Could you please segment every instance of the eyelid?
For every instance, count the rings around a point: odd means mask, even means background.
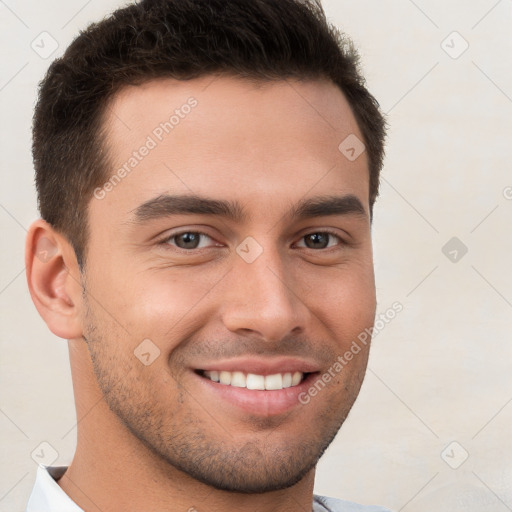
[[[299,240],[301,240],[307,236],[312,234],[325,233],[326,233],[336,238],[340,241],[340,245],[343,244],[347,244],[348,242],[344,238],[339,232],[338,230],[335,230],[331,228],[314,228],[316,229],[306,231],[300,235]]]
[[[203,249],[207,249],[215,246],[219,247],[224,245],[217,241],[214,237],[203,230],[203,231],[198,228],[188,228],[176,228],[165,235],[157,239],[157,244],[170,246],[177,250],[189,252],[196,251]],[[213,243],[207,247],[203,247],[192,249],[183,249],[169,242],[174,238],[186,233],[194,233],[209,238]],[[331,249],[338,246],[347,245],[349,243],[338,231],[331,228],[315,228],[302,233],[299,238],[299,242],[309,235],[319,233],[326,233],[336,238],[340,242],[334,246],[321,249],[313,249],[306,247],[300,247],[306,249],[310,249],[316,251]]]
[[[207,249],[214,246],[222,246],[223,244],[219,243],[213,236],[207,233],[196,228],[176,228],[176,230],[171,232],[167,232],[166,236],[161,237],[157,240],[157,244],[163,246],[167,245],[172,247],[180,251],[184,251],[188,252],[197,251],[203,249]],[[206,247],[201,247],[193,249],[185,249],[181,248],[170,242],[173,239],[185,233],[192,233],[197,234],[201,236],[209,238],[213,243]]]

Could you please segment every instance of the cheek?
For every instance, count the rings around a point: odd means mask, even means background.
[[[297,277],[302,280],[302,295],[306,304],[315,314],[319,318],[335,332],[337,336],[345,339],[352,336],[356,336],[365,329],[373,325],[376,308],[376,301],[374,277],[372,265],[362,262],[334,268],[319,268],[316,273],[309,273],[307,280]]]
[[[140,339],[149,338],[153,340],[164,350],[168,350],[176,339],[176,343],[188,333],[197,328],[210,312],[207,307],[208,302],[207,296],[222,275],[220,272],[208,272],[197,269],[187,269],[165,268],[163,269],[151,269],[136,273],[131,279],[122,280],[117,289],[117,293],[109,292],[111,302],[126,326],[128,331]]]

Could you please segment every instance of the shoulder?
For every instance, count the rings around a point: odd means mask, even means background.
[[[338,499],[315,495],[314,498],[314,512],[391,512],[390,510],[380,506],[373,506],[361,505],[356,503]]]

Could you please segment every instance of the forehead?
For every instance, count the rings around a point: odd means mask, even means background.
[[[315,195],[323,193],[349,193],[357,195],[366,206],[369,186],[367,159],[365,151],[356,159],[350,159],[339,149],[343,142],[363,139],[349,105],[341,91],[329,81],[307,81],[285,80],[269,82],[256,82],[225,76],[209,76],[187,81],[158,80],[124,88],[116,95],[106,111],[106,146],[110,157],[111,167],[105,181],[113,183],[101,204],[101,209],[109,207],[124,216],[139,204],[159,194],[193,194],[219,198],[229,196],[250,207],[271,199],[289,204],[302,198],[310,192]]]

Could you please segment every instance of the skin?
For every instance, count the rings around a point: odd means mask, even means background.
[[[272,391],[251,391],[269,396],[256,412],[242,409],[237,401],[216,394],[212,384],[194,371],[239,358],[267,363],[285,357],[310,364],[321,377],[364,329],[374,325],[375,293],[370,230],[368,161],[365,153],[350,162],[337,148],[350,133],[363,138],[348,104],[341,91],[328,81],[254,83],[222,75],[186,81],[161,80],[123,89],[114,97],[105,119],[106,142],[114,174],[155,128],[192,96],[198,105],[119,183],[101,199],[92,198],[89,205],[89,236],[85,267],[81,273],[68,240],[40,219],[32,225],[27,240],[27,276],[33,301],[52,332],[68,340],[77,412],[77,449],[71,465],[58,484],[85,511],[239,510],[254,511],[311,511],[315,465],[345,419],[359,391],[367,365],[367,346],[306,405],[297,403],[278,414],[272,407]],[[245,215],[236,219],[216,214],[182,213],[141,220],[134,213],[144,203],[167,193],[238,202]],[[300,218],[291,213],[301,200],[349,195],[359,199],[363,212],[322,211]],[[251,264],[244,260],[236,249],[250,235],[263,251]],[[146,366],[133,353],[147,338],[158,357]],[[183,232],[204,232],[197,249],[183,248]],[[327,230],[334,235],[307,238]]]

